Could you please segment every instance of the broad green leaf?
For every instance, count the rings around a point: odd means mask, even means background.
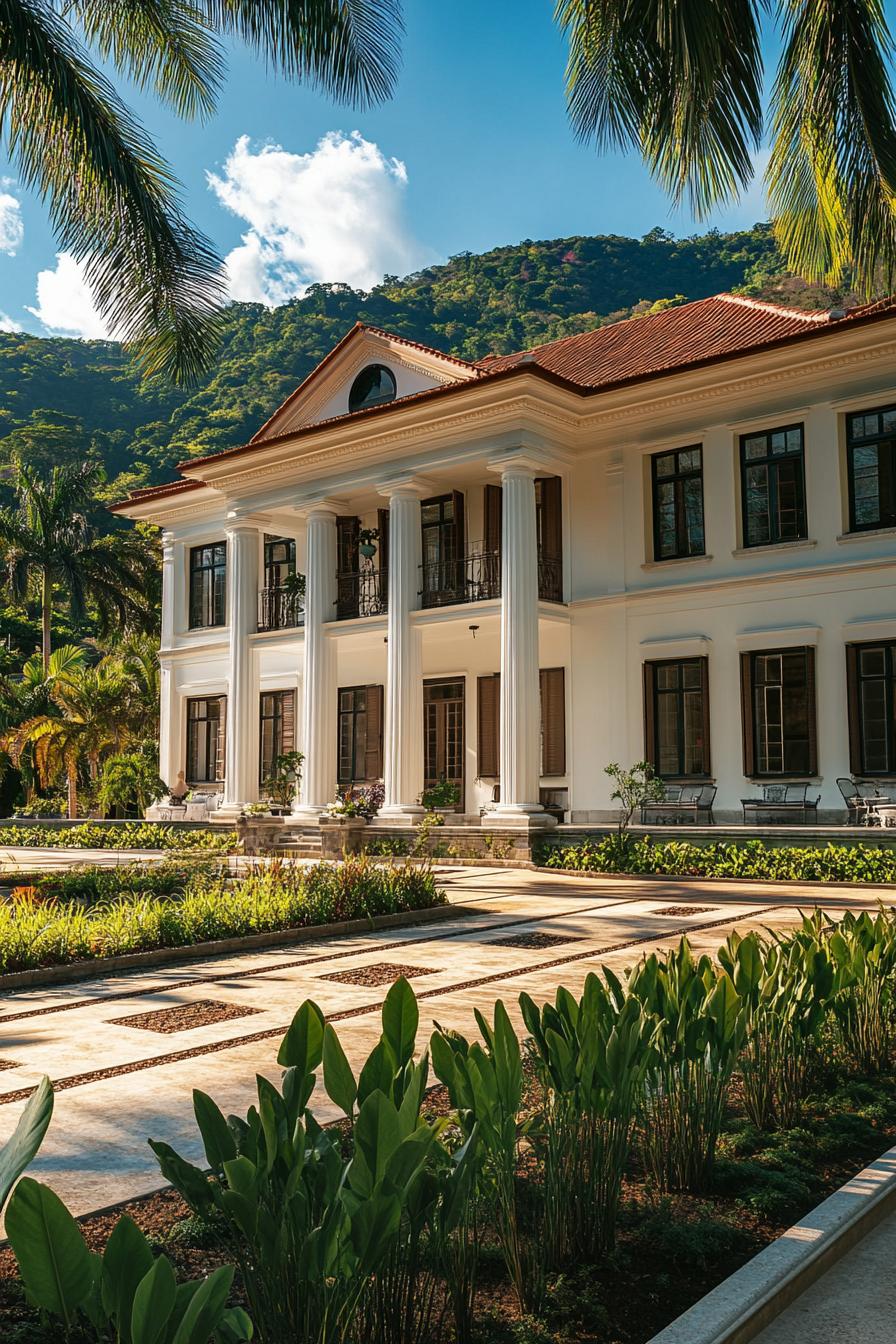
[[[205,1093],[197,1089],[193,1093],[193,1102],[194,1112],[203,1142],[204,1150],[209,1167],[216,1172],[222,1171],[224,1162],[236,1156],[236,1147],[232,1132],[222,1112],[213,1100]]]
[[[365,1100],[360,1109],[355,1123],[354,1134],[356,1146],[370,1173],[374,1183],[378,1182],[384,1175],[388,1161],[400,1142],[400,1134],[397,1110],[391,1100],[379,1091],[375,1091]]]
[[[167,1143],[149,1139],[149,1145],[156,1156],[162,1173],[196,1212],[207,1212],[215,1204],[212,1187],[205,1173],[179,1156]]]
[[[217,1327],[223,1315],[230,1290],[234,1272],[232,1266],[221,1266],[204,1280],[194,1294],[170,1344],[207,1344],[209,1337]]]
[[[215,1344],[245,1344],[253,1339],[254,1331],[251,1319],[241,1307],[231,1307],[224,1312],[214,1334]]]
[[[102,1301],[106,1312],[116,1323],[122,1344],[129,1344],[134,1297],[139,1283],[152,1267],[154,1258],[146,1238],[137,1226],[127,1215],[123,1215],[113,1229],[102,1257],[101,1283],[102,1287]]]
[[[383,1035],[389,1043],[398,1065],[402,1066],[409,1061],[413,1053],[419,1021],[419,1010],[414,992],[406,979],[402,976],[397,979],[388,992],[383,1003],[382,1012]]]
[[[173,1269],[167,1257],[163,1255],[157,1259],[138,1285],[135,1293],[131,1321],[132,1344],[158,1344],[167,1335],[167,1326],[175,1303],[176,1293],[176,1283]]]
[[[277,1063],[285,1067],[295,1067],[304,1075],[314,1072],[321,1062],[324,1026],[324,1017],[320,1008],[312,1000],[306,1000],[296,1013],[278,1050]]]
[[[78,1309],[91,1293],[95,1280],[90,1254],[75,1220],[52,1189],[24,1176],[18,1183],[8,1206],[6,1217],[6,1233],[17,1259],[21,1278],[30,1298],[42,1309],[61,1317],[69,1328]]]
[[[0,1211],[4,1206],[14,1184],[36,1155],[49,1124],[52,1115],[54,1098],[50,1078],[44,1077],[30,1096],[20,1116],[12,1135],[0,1150]]]
[[[327,1024],[324,1031],[323,1050],[323,1074],[325,1090],[332,1101],[348,1116],[352,1115],[357,1094],[357,1086],[350,1066],[337,1034],[331,1024]]]

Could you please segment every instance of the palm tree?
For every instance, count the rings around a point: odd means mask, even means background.
[[[52,699],[51,690],[55,681],[75,675],[85,666],[85,649],[70,645],[63,645],[52,652],[46,669],[41,655],[32,655],[24,664],[20,675],[0,678],[0,746],[7,753],[11,736],[23,723],[45,715],[59,714],[59,710]],[[37,779],[33,753],[30,748],[19,753],[17,764],[25,787],[27,800],[31,799]]]
[[[0,135],[25,184],[46,200],[59,245],[85,264],[85,274],[100,311],[115,334],[136,346],[149,373],[163,371],[186,380],[206,367],[215,346],[217,308],[224,295],[221,265],[210,243],[184,218],[171,170],[92,56],[141,88],[149,88],[185,119],[210,117],[224,76],[223,42],[240,39],[289,77],[308,79],[336,97],[362,106],[389,96],[396,77],[400,14],[397,0],[144,0],[135,3],[99,0],[0,0]]]
[[[130,736],[129,678],[122,664],[114,659],[106,659],[93,667],[81,667],[54,678],[50,686],[50,696],[59,713],[45,712],[27,720],[7,735],[4,743],[14,763],[18,765],[26,748],[33,748],[35,765],[40,782],[45,788],[62,774],[66,777],[69,817],[75,819],[78,813],[79,767],[86,761],[90,782],[96,784],[101,757],[109,752],[120,753]]]
[[[155,582],[155,568],[137,533],[122,530],[100,537],[88,522],[84,512],[100,480],[100,469],[95,463],[59,466],[43,479],[22,463],[14,463],[12,484],[16,497],[16,506],[0,508],[0,547],[5,553],[9,585],[14,599],[23,600],[37,579],[42,617],[42,654],[44,670],[48,672],[51,650],[51,618],[55,585],[60,585],[74,620],[84,619],[89,604],[95,611],[101,633],[117,625],[133,629],[145,628],[153,623],[152,598]]]
[[[771,215],[790,269],[810,280],[837,284],[848,276],[869,295],[882,283],[890,289],[896,270],[896,116],[892,80],[894,47],[881,0],[602,0],[557,0],[556,15],[568,38],[567,92],[571,120],[580,136],[601,146],[635,147],[677,204],[686,195],[698,217],[734,198],[750,182],[764,130],[761,15],[775,18],[784,38],[767,118],[772,143],[766,178]]]

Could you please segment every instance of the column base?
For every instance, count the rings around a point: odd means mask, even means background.
[[[302,804],[294,807],[289,816],[289,820],[308,825],[318,825],[322,817],[326,815],[326,807],[322,805]]]
[[[557,824],[556,818],[545,811],[541,804],[498,804],[482,816],[482,825],[492,829],[502,829],[527,832],[553,829]]]
[[[221,822],[236,822],[244,813],[249,804],[240,802],[228,802],[222,804],[210,814],[210,820]]]
[[[377,814],[377,821],[385,824],[400,825],[417,823],[425,814],[425,808],[419,804],[389,804],[380,809]]]

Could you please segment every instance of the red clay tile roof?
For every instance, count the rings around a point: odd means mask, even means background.
[[[109,511],[115,512],[128,506],[157,498],[161,498],[203,487],[203,482],[190,479],[182,479],[150,487],[142,488],[132,491],[125,500],[108,506]]]
[[[794,310],[738,296],[722,294],[643,317],[632,318],[506,356],[488,359],[481,366],[486,377],[510,368],[533,363],[577,385],[591,389],[730,356],[797,335],[831,322],[828,312]]]

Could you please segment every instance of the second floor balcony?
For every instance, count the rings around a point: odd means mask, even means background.
[[[338,572],[337,580],[336,620],[344,620],[383,615],[387,610],[388,588],[387,572],[383,567],[363,564],[359,570]]]
[[[499,549],[479,543],[466,548],[462,555],[446,559],[426,559],[421,568],[422,579],[421,590],[422,607],[427,608],[496,599],[501,597],[501,557]],[[538,593],[540,601],[563,602],[562,559],[558,556],[549,556],[539,549],[538,560]]]
[[[262,589],[259,594],[258,630],[263,632],[296,628],[304,625],[305,616],[304,595],[279,585]]]

